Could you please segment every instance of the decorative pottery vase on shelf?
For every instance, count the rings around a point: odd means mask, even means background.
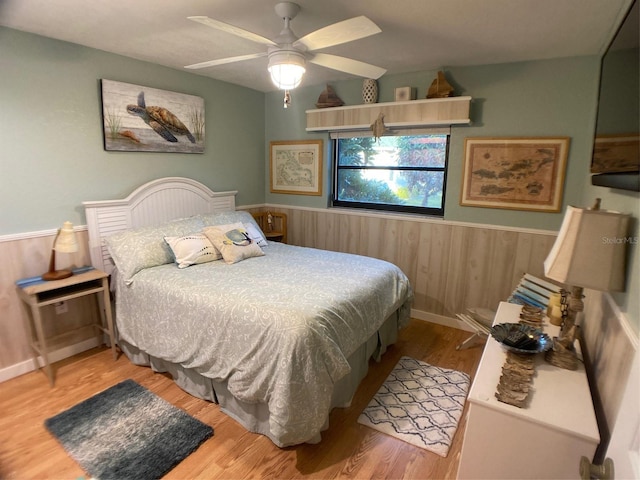
[[[376,79],[366,79],[363,81],[362,94],[363,102],[366,104],[376,103],[378,99],[378,87]]]

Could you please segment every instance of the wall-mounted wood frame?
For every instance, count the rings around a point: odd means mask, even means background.
[[[270,141],[270,192],[277,193],[308,195],[322,195],[322,174],[323,140],[305,140],[303,141]]]
[[[465,138],[465,160],[460,205],[467,206],[550,212],[557,212],[561,210],[565,174],[570,137],[560,137],[489,138]]]

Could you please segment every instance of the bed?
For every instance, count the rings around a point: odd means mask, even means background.
[[[366,376],[370,357],[379,359],[409,319],[412,291],[407,278],[398,267],[382,260],[267,241],[249,212],[235,210],[235,192],[214,192],[195,180],[172,176],[147,183],[122,200],[84,202],[89,232],[89,246],[93,266],[111,274],[115,291],[116,330],[120,348],[133,363],[170,373],[176,383],[190,394],[219,404],[221,409],[251,431],[266,435],[279,447],[319,442],[332,408],[348,406],[361,380]]]

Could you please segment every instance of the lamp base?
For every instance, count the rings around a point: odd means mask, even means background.
[[[549,363],[560,368],[571,370],[576,370],[578,366],[578,361],[575,349],[574,350],[573,345],[569,348],[561,344],[556,337],[554,337],[552,349],[548,350],[545,355],[545,360]]]
[[[61,280],[69,277],[73,275],[73,272],[70,270],[56,270],[50,271],[42,275],[42,279],[46,281]]]

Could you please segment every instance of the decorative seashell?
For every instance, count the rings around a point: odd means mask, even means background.
[[[230,243],[237,246],[244,246],[248,245],[252,242],[246,231],[238,229],[234,229],[224,234]]]
[[[123,137],[128,138],[137,143],[141,143],[140,139],[133,132],[129,130],[126,130],[119,132],[119,135]]]

